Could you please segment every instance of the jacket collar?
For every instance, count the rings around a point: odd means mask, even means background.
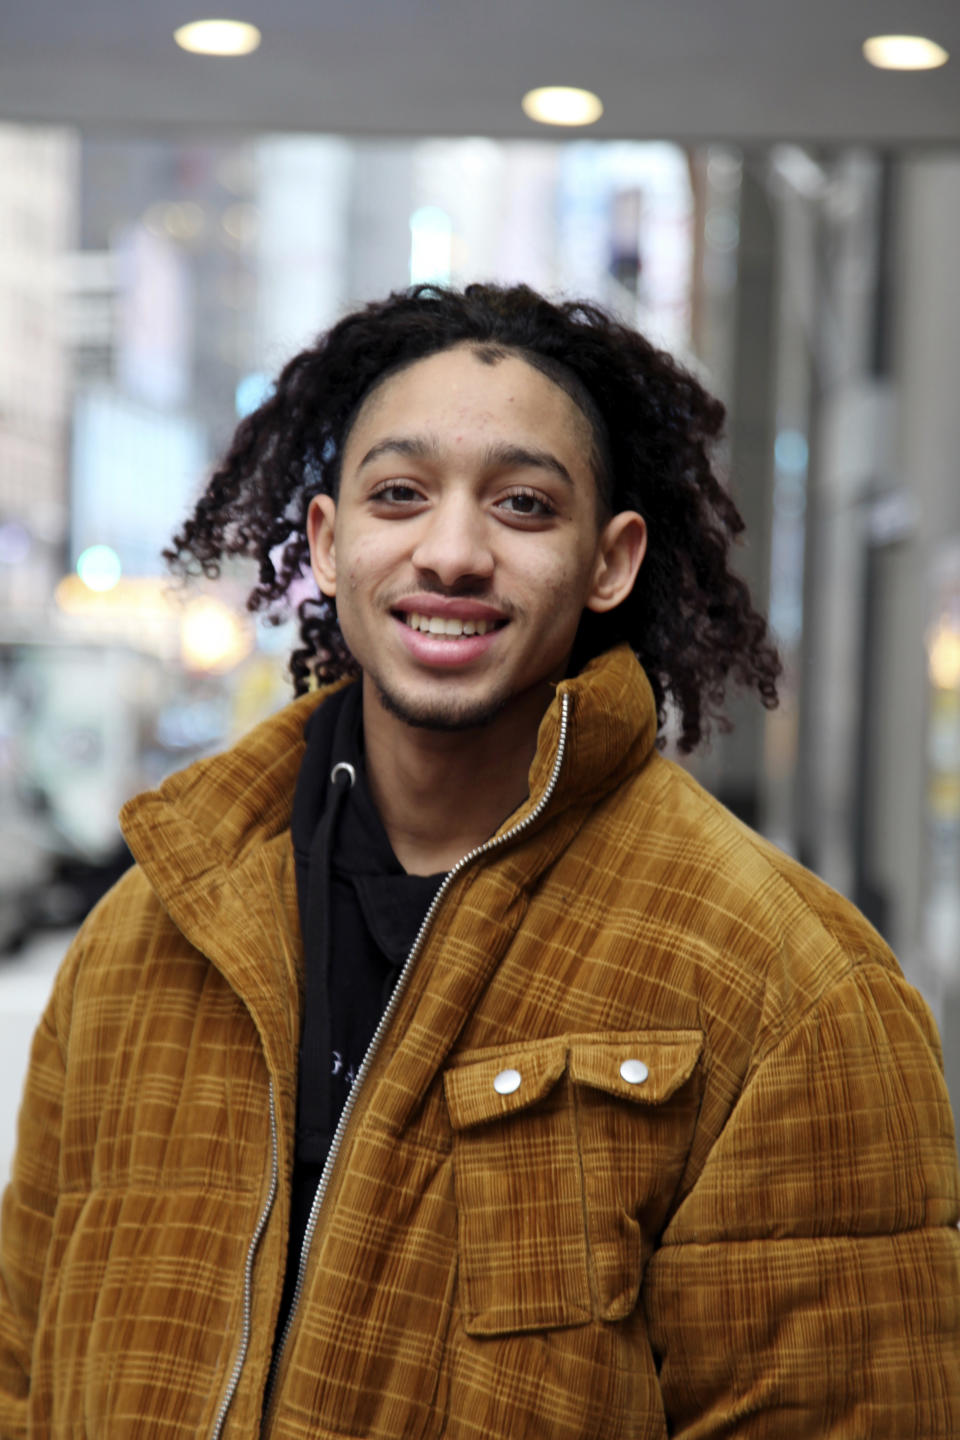
[[[304,696],[255,728],[231,751],[197,762],[167,779],[158,789],[133,798],[120,812],[120,823],[131,852],[167,913],[188,942],[211,960],[246,1003],[258,1028],[271,1072],[281,1078],[280,1103],[292,1106],[303,962],[289,821],[295,784],[305,746],[303,731],[308,717],[329,691]]]
[[[210,879],[218,868],[240,865],[256,847],[288,830],[295,786],[305,748],[304,727],[312,712],[348,680],[299,698],[255,728],[229,751],[200,761],[169,777],[158,789],[135,797],[121,811],[121,825],[131,849],[162,897],[171,881],[179,885]],[[537,804],[548,782],[559,739],[562,695],[569,696],[569,724],[566,753],[550,812],[574,802],[591,803],[643,763],[655,744],[657,724],[653,695],[645,675],[629,648],[624,644],[600,656],[575,677],[562,681],[539,727],[537,749],[529,774],[529,798],[503,825],[506,830]]]
[[[540,724],[537,749],[529,774],[529,800],[504,825],[506,829],[536,805],[549,780],[559,739],[562,696],[568,696],[568,734],[563,764],[550,807],[551,816],[571,804],[590,804],[615,787],[646,760],[656,742],[657,720],[654,697],[646,676],[629,646],[621,645],[591,661],[579,674],[558,684],[556,696]]]
[[[163,905],[188,940],[214,961],[248,1000],[263,1035],[280,1017],[285,1030],[296,1023],[288,1000],[278,1013],[278,995],[301,975],[302,955],[289,824],[295,783],[305,748],[303,729],[311,713],[337,686],[302,697],[257,727],[229,752],[198,762],[171,777],[156,790],[136,797],[121,810],[121,826],[132,852]],[[509,830],[534,809],[549,781],[559,740],[562,695],[568,695],[569,717],[566,753],[553,796],[539,827],[572,806],[585,809],[643,763],[656,741],[656,713],[650,685],[630,649],[622,645],[591,662],[579,675],[562,682],[540,725],[537,751],[530,770],[530,797],[501,827]]]

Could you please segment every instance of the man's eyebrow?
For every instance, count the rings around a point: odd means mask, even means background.
[[[572,487],[574,482],[566,466],[549,451],[506,443],[488,445],[483,452],[483,462],[487,468],[537,468],[544,469],[556,475],[568,485]]]
[[[387,437],[376,444],[367,452],[357,466],[357,473],[385,454],[394,454],[411,458],[424,459],[437,459],[439,455],[439,447],[431,437],[412,436],[414,437]]]
[[[538,468],[548,470],[572,488],[574,482],[566,466],[549,451],[505,442],[488,444],[481,452],[481,464],[488,469]],[[387,437],[377,443],[364,455],[357,468],[357,473],[386,453],[417,459],[438,460],[442,450],[435,438],[430,436],[409,436],[405,437]]]

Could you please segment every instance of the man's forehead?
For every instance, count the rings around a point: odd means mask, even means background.
[[[428,366],[438,378],[455,370],[463,377],[464,373],[461,357],[468,356],[477,364],[475,375],[481,382],[484,371],[489,374],[494,368],[501,372],[498,381],[516,379],[525,386],[533,383],[535,395],[542,401],[558,397],[563,402],[558,417],[573,427],[579,438],[593,441],[591,422],[568,392],[529,361],[523,352],[471,342],[461,342],[384,374],[367,393],[360,405],[344,444],[345,452],[361,431],[366,432],[381,421],[394,428],[394,415],[386,413],[408,404],[411,392],[427,379]],[[494,414],[508,417],[515,409],[516,396],[503,394],[504,385],[491,386],[488,398]],[[434,393],[428,386],[420,391],[423,399],[428,406]],[[514,374],[502,374],[504,366]]]

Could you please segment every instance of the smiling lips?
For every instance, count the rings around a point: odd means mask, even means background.
[[[462,618],[455,616],[432,615],[428,616],[411,610],[402,614],[405,625],[424,634],[456,637],[477,635],[482,636],[507,622],[475,618]]]
[[[400,626],[400,634],[407,650],[417,662],[431,667],[458,668],[480,658],[496,640],[496,636],[508,623],[508,617],[496,608],[482,602],[460,598],[436,596],[418,596],[409,598],[393,609],[392,614]]]

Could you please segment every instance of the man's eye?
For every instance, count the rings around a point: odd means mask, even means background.
[[[555,512],[552,505],[542,497],[532,492],[524,491],[518,491],[506,496],[499,502],[499,506],[511,514],[524,517],[539,518],[550,516]]]
[[[408,504],[416,501],[420,498],[419,492],[410,485],[403,482],[390,482],[374,492],[372,498],[376,501],[382,501],[389,504]]]

